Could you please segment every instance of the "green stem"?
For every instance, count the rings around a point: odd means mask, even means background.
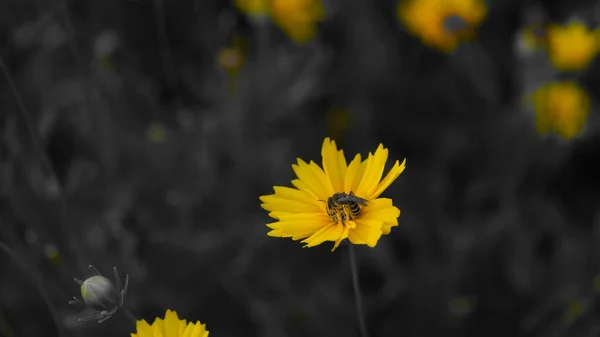
[[[351,266],[353,286],[354,289],[355,303],[360,330],[361,337],[368,337],[368,333],[367,328],[363,306],[362,299],[362,295],[359,282],[358,273],[358,269],[355,254],[355,249],[353,244],[348,243],[349,251],[349,257]]]

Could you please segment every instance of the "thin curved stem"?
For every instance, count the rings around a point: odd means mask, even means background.
[[[355,303],[360,330],[361,337],[368,337],[368,333],[367,328],[363,306],[362,299],[362,294],[359,281],[358,274],[358,268],[355,255],[355,249],[353,244],[348,243],[349,251],[349,257],[351,266],[353,286],[354,289]]]

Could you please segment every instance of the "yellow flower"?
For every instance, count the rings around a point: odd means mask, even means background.
[[[305,247],[312,247],[327,241],[335,241],[333,252],[344,239],[348,238],[352,244],[364,244],[374,248],[381,236],[390,233],[392,227],[397,226],[400,210],[392,204],[392,200],[387,198],[378,198],[405,169],[405,159],[400,165],[397,160],[384,179],[381,179],[389,151],[380,144],[374,154],[369,153],[367,160],[361,161],[361,155],[357,154],[348,166],[342,149],[338,151],[335,141],[326,138],[323,143],[321,152],[323,169],[313,162],[307,163],[298,157],[298,165],[291,165],[298,178],[292,182],[295,188],[275,186],[273,194],[260,197],[262,207],[269,212],[269,216],[279,221],[267,225],[271,230],[268,235],[274,237],[291,238],[295,240],[304,239]]]
[[[313,39],[317,31],[317,23],[324,19],[324,10],[319,0],[271,0],[272,2],[270,9],[270,13],[273,20],[291,39],[299,43],[304,43]]]
[[[206,325],[202,324],[198,321],[195,323],[186,323],[186,320],[179,319],[179,318],[176,312],[167,309],[166,311],[164,320],[160,318],[155,319],[152,325],[148,324],[145,320],[138,320],[136,324],[136,334],[132,333],[130,337],[208,337],[209,333],[206,329]]]
[[[586,68],[594,58],[600,49],[600,29],[589,30],[584,23],[577,21],[572,21],[564,26],[554,24],[549,26],[548,35],[548,55],[551,63],[556,69],[564,71],[577,71]]]
[[[408,31],[420,38],[422,42],[426,45],[437,48],[447,53],[453,52],[460,41],[474,38],[476,29],[487,14],[487,8],[485,4],[482,0],[404,0],[399,3],[397,15]]]
[[[269,0],[235,0],[234,3],[237,8],[242,12],[248,15],[259,16],[266,15],[268,12],[268,4]]]
[[[573,82],[566,81],[564,82],[556,82],[547,84],[537,89],[532,97],[535,110],[536,120],[536,127],[539,134],[544,135],[551,131],[553,131],[561,137],[565,139],[571,139],[582,133],[590,108],[590,100],[584,89]]]

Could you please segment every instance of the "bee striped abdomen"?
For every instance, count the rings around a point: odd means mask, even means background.
[[[358,203],[354,202],[349,202],[348,205],[349,203],[350,212],[352,216],[352,219],[357,218],[360,212],[360,206]]]

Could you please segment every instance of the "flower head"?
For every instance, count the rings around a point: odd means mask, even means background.
[[[380,144],[374,154],[370,152],[366,160],[361,160],[361,155],[357,154],[351,162],[347,164],[343,151],[337,149],[335,142],[326,137],[322,147],[322,168],[313,162],[307,163],[298,157],[298,165],[291,165],[298,178],[292,181],[295,188],[279,186],[274,187],[275,194],[261,196],[262,206],[276,222],[267,225],[271,230],[268,235],[274,237],[291,238],[296,241],[302,239],[306,247],[312,247],[327,241],[335,241],[333,252],[346,237],[353,244],[364,244],[374,248],[381,236],[390,233],[392,227],[397,226],[400,210],[392,204],[392,199],[378,198],[405,169],[405,159],[401,164],[397,161],[382,180],[382,176],[389,151]]]
[[[535,110],[537,132],[541,135],[545,135],[551,130],[561,137],[565,139],[571,139],[581,134],[585,125],[590,108],[590,100],[584,89],[579,86],[575,83],[570,81],[556,82],[547,84],[537,89],[531,96]]]
[[[90,264],[89,269],[95,274],[83,281],[75,277],[74,281],[81,286],[80,288],[82,299],[75,298],[68,304],[91,308],[97,312],[93,315],[80,318],[79,321],[84,322],[98,319],[98,323],[102,323],[112,317],[123,305],[128,286],[128,275],[126,276],[124,286],[122,285],[116,268],[113,268],[115,280],[115,284],[107,278],[101,275],[99,271]]]
[[[132,333],[130,337],[208,337],[209,333],[206,329],[206,325],[196,321],[196,323],[188,323],[184,320],[180,319],[175,311],[167,309],[163,319],[157,317],[151,325],[144,320],[138,320],[136,324],[136,333]]]
[[[577,21],[572,21],[564,26],[554,24],[549,26],[548,33],[548,54],[550,61],[555,68],[562,71],[578,71],[587,67],[595,57],[600,49],[600,29],[590,30],[584,23]]]
[[[316,35],[317,29],[317,23],[324,19],[324,10],[320,0],[271,0],[270,13],[273,20],[291,39],[299,43],[305,43],[311,40]]]
[[[472,39],[475,35],[475,30],[487,14],[487,8],[485,4],[482,0],[405,0],[400,2],[397,14],[399,19],[404,25],[409,32],[419,37],[424,44],[437,48],[447,53],[453,52],[460,41]]]

